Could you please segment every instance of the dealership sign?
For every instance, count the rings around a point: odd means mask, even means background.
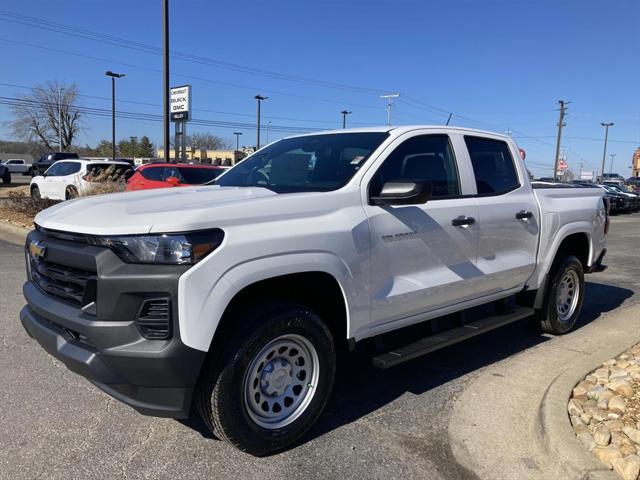
[[[184,122],[191,119],[191,85],[182,85],[184,86],[172,87],[170,91],[170,115],[171,121],[178,122]]]

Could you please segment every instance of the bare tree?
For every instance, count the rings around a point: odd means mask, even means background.
[[[61,142],[63,151],[67,149],[78,135],[82,128],[82,117],[77,100],[78,94],[78,89],[76,84],[67,85],[56,82],[42,86],[38,85],[33,88],[30,94],[19,97],[16,103],[12,107],[13,121],[9,122],[16,137],[26,140],[35,140],[41,142],[47,149],[52,150]]]
[[[195,133],[187,136],[187,143],[190,148],[199,149],[215,150],[222,149],[226,149],[230,148],[229,142],[219,137],[207,132],[202,133]]]

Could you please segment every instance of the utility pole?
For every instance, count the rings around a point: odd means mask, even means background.
[[[380,98],[387,99],[387,125],[391,125],[392,102],[392,99],[400,97],[400,93],[393,93],[395,94],[391,94],[381,95]]]
[[[553,176],[554,182],[557,181],[557,176],[558,166],[560,151],[561,139],[562,129],[565,125],[564,120],[565,113],[567,106],[570,102],[566,102],[560,99],[558,102],[560,106],[560,112],[558,124],[557,142],[556,146],[554,163],[554,167]]]
[[[342,112],[341,110],[342,118],[342,128],[345,129],[346,127],[346,116],[352,113],[351,111],[343,110]]]
[[[613,122],[607,123],[601,122],[601,126],[605,127],[605,137],[603,154],[601,172],[601,176],[600,183],[603,183],[603,179],[605,171],[605,163],[607,147],[608,135],[608,131],[609,127],[613,126],[615,124]]]
[[[615,153],[611,153],[610,156],[611,159],[610,164],[610,172],[608,173],[613,173],[613,168],[612,170],[614,157],[617,155]]]
[[[125,77],[125,74],[119,74],[114,72],[110,71],[105,72],[105,75],[111,77],[112,89],[112,160],[116,159],[116,119],[115,111],[116,107],[115,92],[115,79]]]
[[[134,136],[130,136],[130,139],[132,143],[132,155],[134,163],[135,165],[136,147],[136,142],[138,137]]]
[[[269,130],[272,123],[272,121],[268,121],[266,128],[266,144],[269,144]]]
[[[63,137],[62,108],[62,95],[63,87],[59,87],[58,92],[58,102],[59,124],[59,152],[63,152]]]
[[[239,152],[239,138],[242,134],[242,132],[235,132],[233,133],[236,137],[236,152]]]
[[[261,115],[261,102],[269,98],[261,95],[257,95],[253,98],[257,100],[257,132],[256,149],[260,149],[260,133],[261,119],[260,121]]]
[[[170,154],[169,150],[170,146],[170,122],[169,117],[170,95],[169,59],[169,7],[168,0],[162,0],[163,4],[163,106],[164,110],[163,115],[163,136],[164,158],[165,162],[170,162]]]

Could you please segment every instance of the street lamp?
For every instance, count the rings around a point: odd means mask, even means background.
[[[59,87],[58,92],[58,117],[59,123],[58,127],[59,131],[59,152],[63,152],[63,135],[62,106],[62,93],[64,89],[63,87]]]
[[[110,71],[105,72],[105,75],[111,77],[112,87],[112,159],[115,160],[116,156],[116,143],[115,111],[115,78],[123,78],[126,74],[119,74],[114,72]]]
[[[132,143],[132,154],[134,163],[135,165],[136,147],[136,142],[138,137],[136,136],[130,136],[130,139]]]
[[[236,151],[239,152],[239,138],[242,134],[242,132],[235,132],[233,133],[236,137]]]
[[[269,98],[261,95],[257,95],[253,98],[257,100],[257,149],[261,148],[260,147],[260,128],[261,122],[260,124],[261,110],[261,101],[265,100]]]
[[[607,147],[608,135],[608,131],[609,127],[614,125],[614,123],[613,122],[607,123],[602,122],[601,126],[605,127],[605,135],[604,148],[602,160],[601,177],[601,179],[600,183],[603,183],[605,168],[606,153]]]
[[[342,128],[345,129],[346,127],[346,117],[347,115],[352,113],[351,111],[343,110],[342,112],[341,110],[342,118]]]

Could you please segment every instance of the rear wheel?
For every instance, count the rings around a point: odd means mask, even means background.
[[[304,306],[293,304],[269,304],[237,316],[236,324],[242,321],[240,329],[219,345],[225,350],[218,356],[214,350],[201,376],[196,395],[196,404],[200,414],[215,435],[243,451],[259,456],[275,453],[299,439],[309,430],[323,411],[332,388],[335,371],[335,352],[331,333],[319,316]]]
[[[35,200],[40,200],[41,198],[40,190],[39,190],[38,186],[34,186],[32,187],[31,188],[31,198]]]
[[[567,256],[555,261],[549,276],[550,281],[543,307],[538,313],[543,331],[553,334],[565,334],[573,328],[581,310],[584,297],[584,276],[582,264],[575,256]]]

